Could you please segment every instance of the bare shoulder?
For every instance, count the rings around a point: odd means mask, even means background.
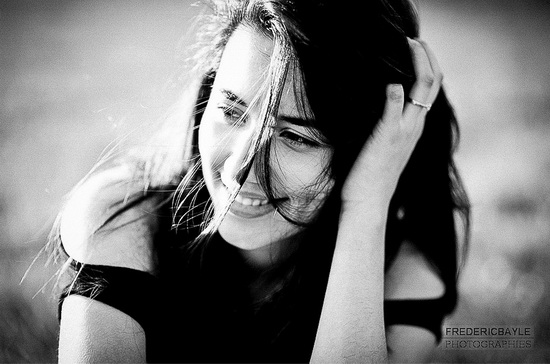
[[[444,293],[445,289],[444,284],[435,270],[420,251],[410,242],[404,241],[396,257],[385,277],[385,299],[421,299],[440,298]]]
[[[131,317],[116,309],[101,302],[77,295],[71,295],[64,299],[62,312],[59,339],[59,363],[108,362],[123,362],[142,363],[146,362],[145,343],[145,333],[141,326]]]
[[[153,258],[152,237],[157,227],[157,222],[154,211],[159,202],[158,198],[145,198],[134,204],[131,202],[141,193],[138,185],[132,182],[132,172],[122,166],[104,171],[92,176],[79,186],[71,195],[62,213],[60,225],[60,234],[64,249],[70,257],[82,263],[119,266],[148,271],[153,270]]]

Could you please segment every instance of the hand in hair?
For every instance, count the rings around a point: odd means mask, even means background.
[[[428,105],[434,101],[440,88],[442,78],[436,60],[425,44],[410,39],[417,79],[411,91],[410,98],[422,104],[406,103],[402,85],[387,85],[387,99],[383,115],[376,129],[359,154],[342,189],[342,207],[336,244],[320,322],[311,359],[312,363],[339,362],[387,362],[388,358],[383,309],[384,291],[384,246],[388,207],[398,181],[422,133]]]
[[[412,51],[415,70],[417,78],[409,96],[412,101],[406,102],[403,87],[397,84],[388,85],[386,91],[386,103],[382,117],[372,135],[368,140],[356,160],[342,189],[342,197],[343,209],[362,207],[386,209],[395,190],[398,181],[422,133],[428,108],[435,100],[440,89],[443,76],[433,53],[423,41],[408,39]],[[419,102],[424,105],[414,104],[412,100]]]

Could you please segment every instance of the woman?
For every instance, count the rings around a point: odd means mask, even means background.
[[[214,7],[214,13],[204,24],[196,71],[198,82],[190,82],[186,95],[154,144],[155,154],[131,153],[98,169],[77,187],[60,217],[58,236],[77,276],[64,292],[61,312],[60,361],[331,362],[425,361],[440,337],[441,321],[456,306],[456,238],[454,212],[461,212],[467,221],[468,205],[451,157],[458,126],[441,87],[441,72],[429,48],[419,40],[413,6],[408,1],[367,1],[345,9],[334,1],[227,1]]]

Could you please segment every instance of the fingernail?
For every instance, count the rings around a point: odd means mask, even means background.
[[[388,84],[387,89],[387,96],[389,99],[397,101],[401,99],[403,94],[403,90],[401,84]]]

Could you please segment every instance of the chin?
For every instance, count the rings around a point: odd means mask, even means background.
[[[277,214],[270,215],[269,218],[259,219],[259,221],[252,221],[256,219],[243,219],[228,212],[219,226],[219,232],[223,239],[230,244],[238,248],[245,250],[252,250],[259,249],[282,242],[295,235],[299,232],[300,228],[292,224],[285,220]]]

